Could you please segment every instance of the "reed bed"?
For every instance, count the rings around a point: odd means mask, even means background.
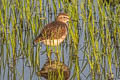
[[[60,61],[67,65],[69,67],[70,71],[70,80],[90,80],[88,79],[97,80],[111,80],[115,79],[115,80],[119,79],[119,71],[120,63],[119,65],[120,57],[120,1],[118,0],[112,1],[114,0],[108,1],[110,0],[32,0],[1,0],[0,3],[0,76],[2,80],[20,80],[18,79],[25,80],[31,80],[40,79],[38,80],[44,79],[40,76],[37,76],[35,72],[39,71],[48,58],[44,56],[48,55],[49,58],[53,59],[53,57],[51,53],[52,48],[54,53],[57,52],[61,54],[57,54]],[[40,32],[43,27],[48,23],[54,20],[55,20],[56,16],[61,12],[67,13],[70,17],[71,19],[69,22],[69,28],[68,26],[69,33],[66,39],[61,45],[57,46],[57,49],[54,47],[51,48],[42,44],[41,43],[35,46],[33,43],[33,41],[35,38]],[[59,79],[61,79],[65,76],[62,75],[62,78],[59,74]],[[50,80],[52,80],[51,78],[50,76]]]

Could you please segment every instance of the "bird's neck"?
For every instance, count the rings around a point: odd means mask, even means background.
[[[67,22],[63,20],[58,20],[58,19],[55,21],[61,22],[67,24]]]

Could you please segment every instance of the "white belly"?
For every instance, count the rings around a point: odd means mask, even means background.
[[[40,41],[42,42],[46,45],[53,46],[57,46],[61,43],[63,42],[67,35],[67,30],[66,32],[61,38],[52,40],[49,39]]]

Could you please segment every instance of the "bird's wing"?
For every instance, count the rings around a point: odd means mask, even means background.
[[[65,23],[61,22],[53,22],[48,24],[42,29],[42,30],[40,34],[35,40],[36,41],[40,41],[48,39],[52,39],[50,40],[54,39],[58,39],[63,36],[66,30],[67,26]]]

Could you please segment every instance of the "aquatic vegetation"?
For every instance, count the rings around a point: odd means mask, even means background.
[[[57,16],[60,12],[63,12],[68,14],[71,20],[69,22],[68,29],[69,33],[65,41],[56,48],[52,47],[53,51],[53,53],[56,52],[61,53],[59,56],[60,60],[69,67],[70,71],[70,79],[73,80],[80,80],[89,79],[96,80],[98,79],[103,80],[114,79],[118,79],[119,74],[120,50],[120,4],[119,0],[115,0],[113,3],[113,0],[57,0],[33,0],[35,1],[29,0],[0,0],[0,76],[2,80],[11,79],[11,80],[22,79],[34,80],[35,79],[41,79],[41,77],[38,77],[35,73],[40,70],[41,70],[41,68],[48,58],[46,57],[46,53],[47,54],[51,55],[51,59],[55,58],[54,54],[52,54],[51,53],[51,48],[42,44],[41,43],[36,46],[34,46],[33,41],[35,38],[40,32],[47,23],[54,21]]]

